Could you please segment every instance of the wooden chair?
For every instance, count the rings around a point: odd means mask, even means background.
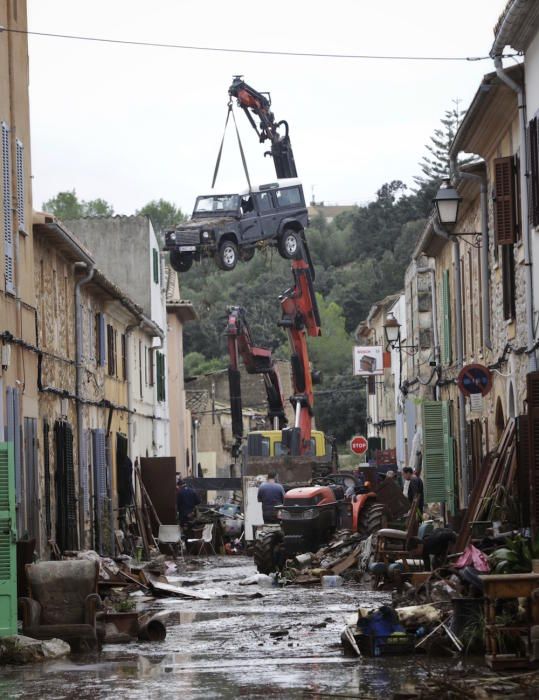
[[[387,564],[397,561],[402,559],[404,570],[408,570],[407,552],[409,552],[412,539],[416,537],[419,524],[419,517],[420,513],[418,507],[420,496],[417,494],[411,504],[410,510],[407,517],[404,530],[388,528],[380,529],[377,533],[377,544],[376,548],[375,561]]]
[[[22,610],[23,624],[23,634],[36,639],[61,638],[77,649],[83,643],[95,649],[98,645],[96,618],[97,610],[102,604],[97,592],[99,567],[98,561],[82,560],[40,562],[27,565],[26,568],[30,597],[21,597],[18,602]]]

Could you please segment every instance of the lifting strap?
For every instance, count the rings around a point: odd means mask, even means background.
[[[217,157],[211,188],[214,188],[220,165],[226,132],[230,115],[232,113],[233,118],[240,152],[243,166],[247,181],[250,190],[252,189],[245,156],[236,120],[233,111],[233,107],[231,102],[229,102],[223,135]]]

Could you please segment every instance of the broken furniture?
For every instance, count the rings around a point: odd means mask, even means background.
[[[534,664],[532,660],[533,652],[531,633],[534,626],[539,625],[539,574],[527,573],[519,574],[484,575],[479,577],[484,587],[485,611],[485,630],[486,662],[493,669],[529,668]],[[507,621],[497,621],[500,602],[519,598],[525,600],[526,620],[521,622],[517,620]],[[518,645],[524,641],[524,649],[514,649],[508,654],[503,648],[504,639],[511,640]]]
[[[187,539],[187,544],[199,545],[198,549],[197,554],[201,554],[201,553],[205,546],[208,546],[215,556],[216,553],[213,544],[213,531],[214,523],[206,523],[202,531],[200,538]]]
[[[183,556],[183,546],[181,529],[179,524],[169,525],[165,525],[161,524],[159,527],[158,536],[158,544],[163,544],[169,546],[172,551],[175,558]]]
[[[407,558],[412,540],[417,535],[419,520],[419,512],[418,508],[419,498],[418,494],[412,502],[408,516],[405,524],[405,529],[401,530],[390,528],[383,528],[377,531],[377,544],[375,557],[375,561],[383,563],[387,565],[398,560],[402,562],[404,571],[407,571],[409,567]]]
[[[99,562],[91,560],[70,560],[43,562],[27,565],[26,570],[30,597],[23,597],[19,599],[23,617],[23,634],[38,639],[47,639],[58,638],[68,642],[73,647],[78,648],[84,643],[92,648],[98,647],[98,638],[96,628],[96,613],[101,604],[97,591],[99,568]]]

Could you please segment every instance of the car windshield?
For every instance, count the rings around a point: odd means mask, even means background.
[[[219,195],[217,196],[205,196],[197,198],[195,209],[195,213],[212,213],[230,211],[237,211],[239,204],[239,195]]]

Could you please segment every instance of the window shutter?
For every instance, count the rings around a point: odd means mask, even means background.
[[[442,282],[442,305],[443,327],[442,361],[444,365],[449,365],[452,361],[452,349],[451,326],[450,284],[449,283],[449,270],[444,270]]]
[[[448,472],[448,443],[445,423],[448,423],[447,402],[435,401],[424,401],[422,405],[423,440],[423,476],[425,491],[425,502],[445,502],[447,497],[446,473]]]
[[[157,250],[153,248],[153,275],[154,283],[158,283],[159,281],[159,255]]]
[[[10,130],[6,123],[2,121],[1,126],[2,175],[3,215],[4,241],[5,277],[5,288],[8,293],[15,294],[14,257],[13,232],[12,193],[9,136]]]
[[[529,200],[530,208],[530,219],[533,226],[539,226],[539,132],[539,121],[536,117],[529,122],[529,137],[528,141],[530,150],[530,178],[529,176],[530,190]]]
[[[18,225],[19,231],[26,232],[25,205],[25,191],[24,168],[24,147],[22,143],[19,139],[16,139],[16,175],[17,197],[17,207]]]
[[[530,472],[531,506],[531,523],[534,536],[539,532],[539,371],[527,374],[528,429],[529,459]]]
[[[95,514],[96,530],[96,541],[95,545],[98,552],[102,553],[104,549],[103,535],[104,535],[103,529],[107,492],[107,475],[106,464],[105,431],[102,429],[92,430],[93,454],[94,482]]]
[[[516,206],[515,197],[514,164],[513,157],[495,158],[494,165],[494,172],[495,180],[494,189],[495,199],[494,203],[495,207],[495,223],[496,245],[509,245],[514,243],[516,239]]]
[[[51,483],[50,460],[50,453],[49,436],[50,430],[48,422],[44,419],[43,426],[43,455],[44,475],[45,497],[45,522],[47,541],[51,538],[52,534],[51,505]]]
[[[17,634],[17,597],[15,527],[15,497],[13,445],[9,443],[0,443],[0,637]]]

